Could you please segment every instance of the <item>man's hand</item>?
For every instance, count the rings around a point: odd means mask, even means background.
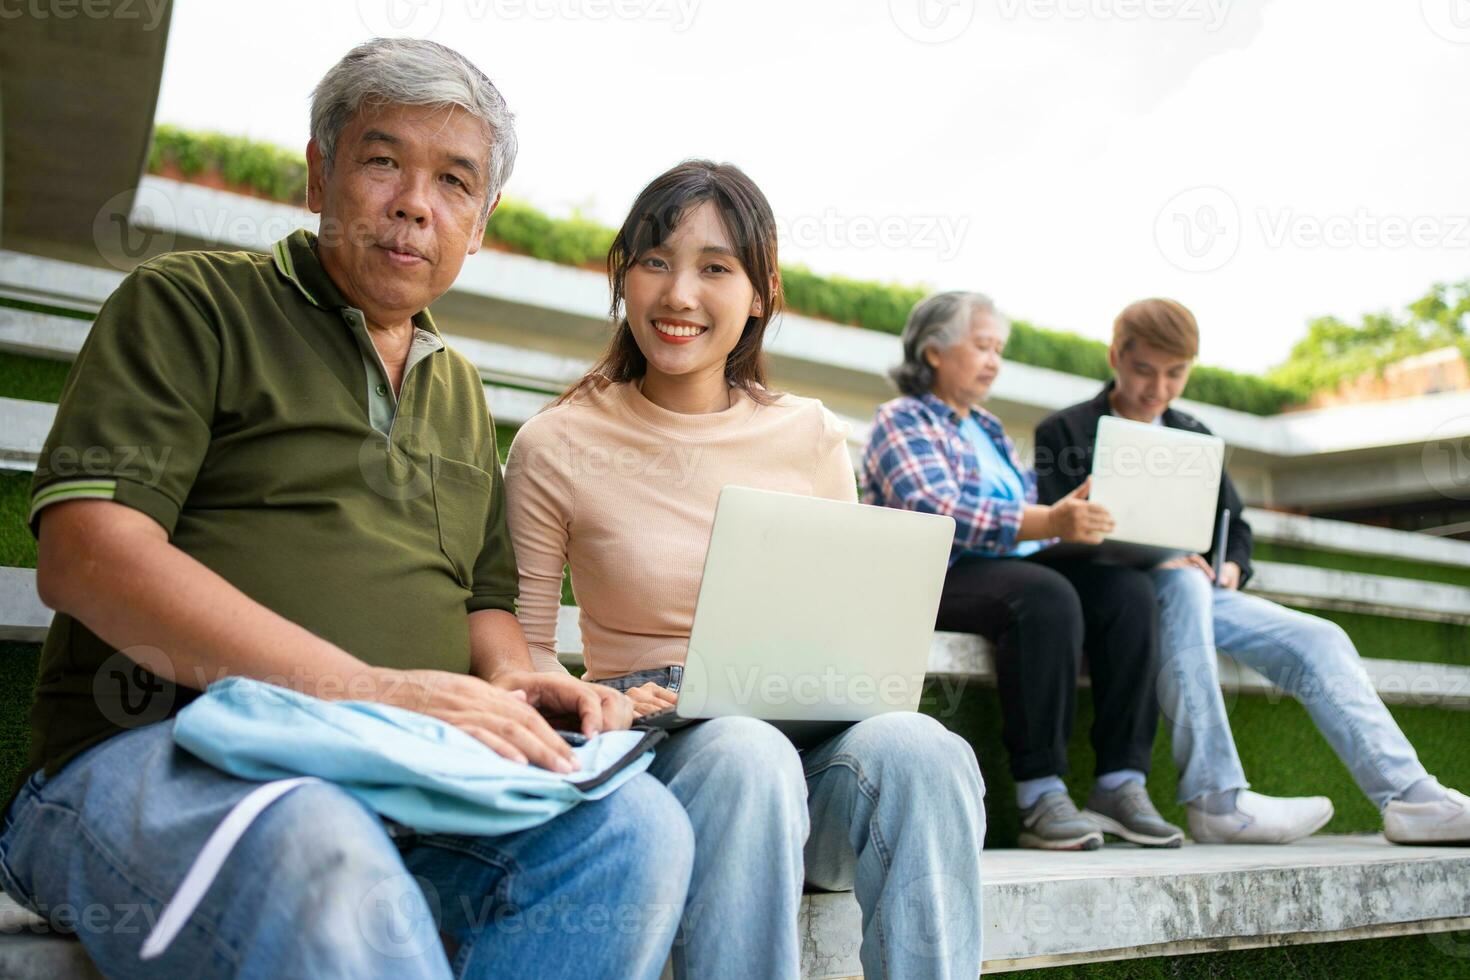
[[[555,772],[568,773],[579,768],[571,749],[531,705],[525,692],[503,689],[472,675],[426,669],[400,670],[383,669],[378,674],[383,680],[375,700],[438,718],[468,733],[505,758],[523,764],[529,762]]]
[[[1239,588],[1243,574],[1240,566],[1232,561],[1227,561],[1222,564],[1220,575],[1217,582],[1212,566],[1197,554],[1188,554],[1160,564],[1156,569],[1197,568],[1219,587],[1234,590]]]
[[[1212,582],[1215,576],[1212,566],[1197,554],[1187,554],[1162,563],[1155,567],[1160,570],[1183,568],[1195,568],[1204,573]]]
[[[496,674],[492,684],[507,690],[523,693],[531,705],[548,714],[570,716],[579,720],[582,733],[591,737],[603,732],[630,728],[635,713],[632,701],[625,695],[605,685],[589,683],[565,674],[528,671],[510,671]]]
[[[651,681],[631,689],[627,693],[635,708],[636,716],[640,718],[646,715],[673,707],[677,704],[678,695],[655,682]]]
[[[1098,544],[1113,530],[1115,525],[1106,508],[1088,501],[1087,497],[1090,492],[1091,477],[1089,476],[1081,485],[1051,506],[1048,517],[1049,536],[1060,537],[1063,541]]]
[[[1221,588],[1235,590],[1240,587],[1243,573],[1241,567],[1233,561],[1225,561],[1222,565],[1218,583]]]

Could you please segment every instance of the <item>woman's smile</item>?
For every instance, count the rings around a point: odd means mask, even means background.
[[[708,332],[708,326],[686,320],[669,318],[658,318],[651,321],[655,335],[662,341],[672,344],[688,344]]]

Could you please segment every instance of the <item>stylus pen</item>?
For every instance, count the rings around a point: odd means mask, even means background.
[[[1213,564],[1214,582],[1218,586],[1223,567],[1225,553],[1228,541],[1231,512],[1227,507],[1220,512],[1219,524],[1217,529],[1216,544],[1213,557]]]

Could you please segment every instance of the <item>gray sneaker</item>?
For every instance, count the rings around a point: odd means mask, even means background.
[[[1082,815],[1095,821],[1104,832],[1142,846],[1172,848],[1181,846],[1184,834],[1181,829],[1165,821],[1154,807],[1143,784],[1131,780],[1113,791],[1106,791],[1095,785]]]
[[[1102,846],[1103,838],[1101,829],[1094,821],[1078,811],[1074,803],[1065,792],[1054,791],[1042,795],[1033,806],[1023,811],[1021,815],[1023,829],[1019,836],[1019,845],[1024,848],[1051,850],[1095,850]]]

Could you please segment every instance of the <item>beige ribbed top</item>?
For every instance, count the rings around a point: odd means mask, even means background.
[[[848,427],[815,400],[787,395],[765,407],[736,390],[726,411],[696,415],[678,414],[651,403],[631,384],[616,384],[543,412],[522,426],[512,445],[505,472],[509,526],[520,571],[519,616],[538,670],[561,670],[555,658],[555,629],[564,565],[569,564],[580,614],[588,679],[599,679],[684,662],[716,505],[722,488],[731,484],[855,502],[855,478],[845,442]]]

